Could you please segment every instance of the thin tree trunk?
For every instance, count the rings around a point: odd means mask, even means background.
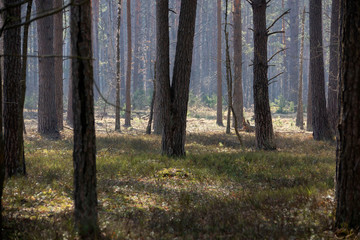
[[[229,42],[228,23],[228,0],[226,0],[225,3],[225,23],[224,32],[225,36],[226,54],[226,76],[228,95],[228,107],[226,131],[226,135],[231,133],[230,129],[231,119],[231,109],[233,108],[232,104],[233,102],[233,98],[232,96],[233,92],[232,87],[233,89],[232,76],[230,76],[231,72],[231,66],[230,51]]]
[[[336,131],[338,123],[338,103],[337,99],[338,95],[338,85],[339,65],[338,60],[339,62],[339,55],[338,51],[339,47],[339,0],[333,0],[332,3],[331,31],[330,40],[330,55],[329,76],[328,99],[328,107],[329,123],[332,130],[334,132]]]
[[[241,0],[235,0],[234,3],[234,21],[233,19],[234,25],[234,81],[233,106],[237,119],[237,125],[240,126],[243,120],[243,98],[242,75],[242,31],[241,8]],[[235,119],[232,124],[235,125]]]
[[[312,105],[312,114],[313,136],[315,140],[330,140],[332,136],[329,126],[326,107],[325,90],[324,65],[322,39],[322,0],[310,0],[310,55],[311,73]]]
[[[267,5],[266,0],[253,0],[252,2],[254,30],[254,63],[253,67],[254,77],[254,84],[253,88],[254,92],[254,104],[256,135],[256,145],[258,149],[271,150],[275,149],[275,145],[272,121],[269,102],[268,81],[267,75],[268,69],[267,48],[268,34],[266,24],[266,11]]]
[[[304,7],[302,19],[302,26],[301,39],[300,58],[299,80],[298,93],[298,102],[297,111],[296,126],[300,127],[300,129],[304,129],[303,110],[303,72],[304,52],[304,46],[305,26],[305,7]]]
[[[131,79],[132,59],[132,47],[131,26],[131,1],[127,0],[127,29],[128,43],[127,41],[128,47],[127,70],[126,77],[126,101],[125,122],[125,126],[130,128],[131,124]]]
[[[343,7],[344,15],[342,18],[341,36],[342,42],[341,41],[342,50],[340,54],[341,59],[340,80],[340,117],[339,134],[337,152],[337,160],[338,164],[337,173],[336,200],[337,198],[336,221],[336,226],[339,228],[346,226],[350,229],[360,229],[360,189],[359,185],[360,179],[360,124],[360,71],[360,35],[359,31],[360,27],[360,2],[357,0],[342,1],[340,11]]]
[[[156,95],[156,81],[157,77],[156,70],[156,62],[154,65],[154,71],[153,88],[153,93],[150,108],[150,113],[147,128],[145,133],[150,135],[151,133],[152,124],[154,112],[154,106]]]
[[[217,125],[222,126],[223,126],[222,111],[222,63],[221,42],[221,0],[217,0]]]
[[[311,69],[311,61],[309,61],[309,66],[308,83],[308,89],[307,106],[307,117],[306,130],[309,131],[313,131],[312,118],[312,111],[313,113],[312,106],[312,90],[311,85],[312,87]]]
[[[117,26],[116,44],[117,48],[117,61],[116,65],[117,69],[116,82],[116,95],[115,124],[115,130],[117,131],[121,131],[120,120],[120,97],[121,77],[121,73],[120,54],[120,41],[121,21],[121,10],[122,10],[121,6],[122,0],[118,0],[118,7]]]
[[[74,116],[74,149],[73,153],[74,169],[74,175],[75,225],[79,233],[81,239],[99,239],[99,233],[97,209],[96,174],[96,149],[95,134],[94,105],[93,84],[94,80],[93,73],[92,46],[92,27],[91,2],[84,2],[81,0],[74,0],[75,5],[71,6],[71,21],[70,25],[71,31],[71,39],[72,51],[71,55],[78,57],[72,59],[73,108]]]

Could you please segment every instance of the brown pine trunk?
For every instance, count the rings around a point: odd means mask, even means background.
[[[121,73],[120,54],[120,39],[121,19],[121,6],[122,0],[118,0],[118,7],[117,26],[117,32],[116,39],[117,53],[116,57],[117,57],[116,69],[117,73],[116,78],[116,100],[115,119],[115,130],[117,131],[121,131],[120,120],[120,97],[121,77]]]
[[[39,89],[38,112],[38,131],[39,133],[56,137],[58,136],[56,102],[55,96],[56,94],[56,87],[54,71],[55,70],[54,65],[55,61],[53,57],[42,57],[45,56],[52,56],[54,53],[54,37],[53,33],[54,19],[53,15],[37,20],[38,43],[39,65]],[[53,1],[45,0],[36,0],[37,12],[40,14],[53,9]]]
[[[266,0],[253,0],[252,7],[253,11],[254,37],[254,63],[253,67],[254,77],[254,104],[256,135],[256,144],[257,148],[267,150],[275,149],[275,145],[272,121],[269,102],[268,84],[267,71],[268,71],[267,46],[268,36],[266,24],[266,9],[267,7]]]
[[[233,103],[233,107],[238,121],[237,125],[240,126],[243,120],[243,99],[242,76],[242,33],[241,10],[241,0],[234,0],[234,13],[233,17],[234,27],[234,84]]]
[[[221,42],[221,34],[222,36],[221,29],[221,12],[222,14],[221,7],[221,0],[217,0],[217,123],[219,126],[223,126],[222,111],[222,54],[221,47],[222,49]]]
[[[4,139],[6,139],[5,146],[5,154],[6,174],[8,178],[16,174],[24,174],[24,170],[22,166],[22,153],[21,155],[22,135],[18,133],[23,131],[19,123],[19,108],[21,93],[20,83],[21,79],[21,58],[17,56],[21,55],[21,43],[20,28],[15,28],[4,31],[4,90],[4,109],[3,113],[4,119]],[[14,7],[5,12],[4,13],[4,19],[11,19],[9,25],[20,23],[21,13],[20,7]],[[13,3],[12,1],[4,1],[5,5]]]
[[[164,99],[167,104],[164,114],[164,129],[162,143],[162,153],[171,156],[185,156],[186,123],[187,110],[189,95],[189,89],[194,41],[195,27],[197,0],[182,0],[179,21],[175,59],[172,84],[171,89],[169,80],[164,89],[165,95],[169,97]]]
[[[297,107],[298,88],[299,84],[298,80],[299,74],[299,40],[298,42],[299,34],[299,0],[289,0],[290,16],[290,36],[291,40],[289,45],[289,49],[287,53],[289,54],[289,101],[293,101]]]
[[[128,47],[127,67],[126,80],[126,103],[125,122],[125,126],[130,128],[131,124],[131,79],[132,59],[132,47],[131,26],[131,1],[127,0],[127,29],[128,43],[127,41]]]
[[[330,140],[332,136],[329,126],[326,107],[325,90],[324,65],[323,55],[322,34],[322,0],[310,0],[310,55],[311,73],[310,71],[311,78],[312,100],[312,114],[313,136],[315,140]]]
[[[74,121],[73,121],[74,116],[73,111],[73,99],[72,82],[72,76],[70,73],[69,78],[69,82],[68,97],[67,114],[67,124],[72,127],[73,127]],[[69,70],[71,72],[72,72],[72,68],[70,63]]]
[[[96,180],[96,149],[95,134],[94,111],[93,80],[92,39],[92,26],[91,3],[80,0],[75,0],[75,5],[71,6],[71,17],[70,21],[71,34],[72,56],[79,56],[72,59],[73,108],[74,116],[74,149],[73,153],[74,169],[74,175],[75,225],[79,233],[81,239],[99,239],[99,229],[97,219],[97,203]]]
[[[5,175],[5,167],[6,169],[4,151],[5,145],[4,147],[3,128],[3,94],[2,96],[3,90],[3,79],[2,62],[0,62],[0,236],[2,236],[2,199],[4,183]],[[4,22],[2,18],[2,16],[0,16],[0,21],[2,25]],[[0,1],[0,2],[0,6],[2,9],[3,5],[2,1]],[[0,38],[3,39],[3,35],[1,33]],[[3,47],[3,43],[1,43],[1,47]],[[2,50],[1,53],[3,53]]]
[[[303,71],[304,51],[304,46],[305,26],[305,9],[304,7],[302,18],[302,26],[301,39],[300,58],[299,80],[298,93],[298,104],[297,109],[296,126],[300,127],[301,130],[304,129],[303,110]]]
[[[56,88],[56,98],[55,96],[57,115],[57,122],[58,130],[62,130],[63,128],[63,71],[63,58],[58,56],[63,56],[63,13],[62,11],[54,15],[54,55],[56,56],[54,60],[54,66],[55,70],[54,73]],[[63,0],[54,0],[54,8],[61,8],[63,4]]]
[[[344,1],[344,16],[342,19],[342,40],[341,63],[340,94],[341,103],[340,112],[339,139],[338,138],[337,161],[338,161],[336,195],[337,200],[336,221],[336,226],[340,228],[344,226],[355,229],[360,229],[360,163],[360,124],[360,71],[360,35],[359,31],[360,27],[360,2],[357,0]]]
[[[141,7],[141,2],[140,0],[136,0],[135,5],[136,5],[135,14],[135,29],[134,40],[135,44],[134,55],[134,62],[133,83],[133,93],[139,94],[141,90],[142,92],[143,90],[143,83],[141,78],[140,69],[141,58],[140,43],[140,39],[141,25],[140,21]],[[134,106],[134,108],[137,108],[142,106]]]
[[[331,29],[330,42],[330,55],[329,76],[328,99],[328,112],[330,128],[335,132],[338,124],[338,98],[337,100],[338,92],[338,83],[339,65],[338,60],[339,62],[339,56],[338,52],[339,46],[339,0],[333,0],[332,3]]]
[[[308,83],[308,88],[307,105],[307,117],[306,130],[309,131],[313,131],[312,118],[312,111],[313,113],[312,106],[312,90],[311,85],[312,87],[311,70],[311,63],[309,60],[309,66]]]
[[[100,0],[91,0],[92,4],[93,28],[92,36],[93,46],[94,67],[94,83],[98,86],[100,87],[99,66],[100,61],[99,48],[99,42],[98,44],[99,34],[98,26],[99,24],[99,10]],[[99,94],[95,89],[94,94],[95,99],[99,99]]]

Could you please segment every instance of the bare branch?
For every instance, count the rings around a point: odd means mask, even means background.
[[[287,14],[290,13],[290,9],[288,9],[288,10],[281,14],[278,18],[274,20],[272,24],[267,28],[267,32],[281,19]]]
[[[268,80],[268,85],[269,85],[274,82],[271,81],[283,74],[285,73],[283,72],[280,73]]]
[[[277,55],[282,52],[286,50],[288,48],[284,48],[278,51],[269,58],[268,62],[269,62]]]

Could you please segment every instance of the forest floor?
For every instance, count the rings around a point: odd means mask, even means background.
[[[97,181],[99,212],[99,224],[104,236],[109,239],[332,239],[336,236],[333,229],[334,221],[335,142],[319,142],[312,140],[311,132],[299,131],[295,126],[294,115],[274,115],[273,119],[276,136],[277,150],[269,152],[256,150],[254,133],[241,132],[244,142],[244,147],[240,147],[235,134],[225,135],[225,127],[216,126],[214,118],[215,113],[205,109],[190,109],[186,149],[188,155],[182,159],[171,159],[160,154],[161,137],[153,135],[144,135],[147,122],[146,116],[134,115],[131,128],[123,128],[121,133],[113,132],[114,122],[113,115],[104,116],[97,112]],[[27,166],[27,177],[18,177],[8,180],[4,192],[4,225],[5,239],[77,239],[73,226],[73,175],[72,153],[73,143],[71,127],[66,126],[59,141],[45,138],[36,133],[36,113],[29,111],[26,115],[27,133],[25,143]],[[355,234],[345,230],[337,233],[337,237],[356,238]],[[246,118],[251,119],[251,113],[246,113]]]

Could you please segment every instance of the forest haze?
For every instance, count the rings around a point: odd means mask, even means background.
[[[356,0],[50,0],[0,0],[0,239],[360,239],[360,1]]]

